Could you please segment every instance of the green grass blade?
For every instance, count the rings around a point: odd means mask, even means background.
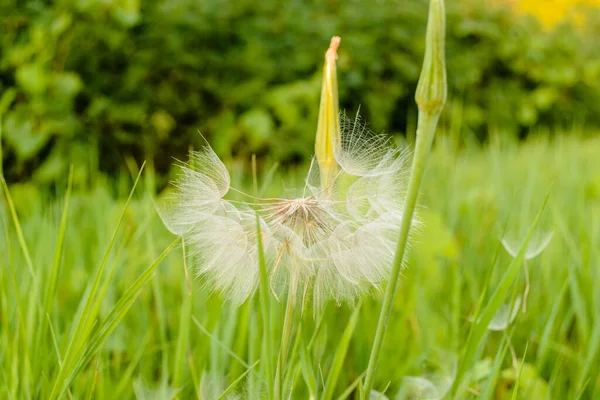
[[[465,373],[472,364],[476,353],[487,331],[489,323],[505,300],[521,266],[529,243],[537,227],[549,199],[549,193],[545,199],[543,204],[535,219],[531,225],[527,235],[520,248],[516,257],[514,257],[504,273],[498,286],[494,292],[480,315],[476,315],[460,361],[456,377],[451,390],[452,395],[456,395],[459,386]]]
[[[39,349],[46,335],[46,331],[52,322],[50,315],[52,310],[52,306],[55,299],[57,285],[60,272],[62,256],[66,231],[71,193],[72,193],[73,177],[74,173],[73,166],[71,166],[69,172],[67,187],[65,195],[63,209],[58,232],[57,240],[54,251],[52,262],[48,276],[45,280],[45,287],[43,299],[43,318],[47,323],[42,322],[38,330],[35,345],[35,352],[37,355],[37,349]],[[44,367],[42,363],[38,363],[38,373],[40,373]],[[39,360],[43,360],[43,357],[38,357]],[[53,341],[55,339],[53,334]]]
[[[49,315],[46,315],[48,321],[48,325],[50,332],[54,348],[56,354],[59,367],[62,363],[62,358],[60,352],[60,351],[53,326],[51,321]]]
[[[487,379],[486,385],[479,398],[482,400],[491,399],[493,398],[496,381],[501,370],[502,365],[509,347],[509,335],[506,335],[494,358],[494,363],[491,371]]]
[[[579,390],[577,394],[574,398],[574,400],[582,400],[584,397],[585,389],[587,386],[589,382],[589,379],[585,381],[582,386]],[[596,399],[598,397],[591,397],[592,399]]]
[[[242,374],[234,381],[230,384],[226,390],[219,396],[217,400],[221,400],[225,399],[226,396],[234,390],[234,389],[244,378],[260,361],[261,360],[258,360],[251,366]]]
[[[577,320],[576,328],[583,341],[587,343],[589,339],[589,334],[591,330],[589,321],[591,316],[587,304],[589,304],[584,293],[581,280],[582,280],[581,274],[584,269],[581,249],[577,245],[578,240],[568,227],[563,214],[563,213],[553,207],[555,220],[570,251],[574,263],[570,263],[567,269],[568,273],[568,280],[570,287],[570,292],[572,304]]]
[[[27,394],[29,390],[29,377],[32,376],[32,371],[30,351],[27,341],[26,329],[27,325],[25,319],[19,286],[17,280],[17,275],[11,258],[9,261],[11,277],[11,281],[15,294],[16,311],[18,322],[17,332],[10,334],[6,334],[7,339],[13,337],[12,343],[8,348],[13,351],[17,356],[12,357],[11,371],[19,371],[20,379],[13,378],[12,382],[13,388],[11,392],[15,394],[20,383],[24,388],[23,392]],[[8,331],[10,324],[2,324]],[[23,354],[18,352],[22,349]]]
[[[87,400],[92,400],[94,396],[96,387],[98,380],[98,366],[96,366],[92,386],[89,393]]]
[[[286,308],[283,324],[278,359],[275,376],[275,386],[274,391],[276,399],[282,399],[284,396],[284,377],[286,369],[286,364],[288,360],[288,352],[292,334],[295,311],[296,293],[292,288],[289,287],[285,310]]]
[[[149,331],[143,339],[140,344],[132,360],[129,364],[127,368],[121,376],[119,380],[114,393],[114,397],[118,399],[126,397],[123,394],[127,388],[132,386],[133,376],[135,370],[144,354],[147,350],[147,346],[149,342],[151,337]]]
[[[574,265],[570,265],[568,268],[568,279],[570,286],[572,305],[576,315],[578,332],[585,344],[589,341],[589,334],[591,330],[589,321],[589,317],[587,303],[583,294],[580,282],[580,278]]]
[[[32,334],[37,329],[33,326],[36,314],[36,310],[41,309],[39,294],[39,286],[37,276],[34,269],[30,254],[12,198],[6,182],[3,176],[0,176],[0,180],[15,230],[20,247],[25,259],[26,264],[30,275],[33,281],[34,288],[30,291],[32,294],[26,316],[25,316],[18,285],[17,276],[12,260],[9,260],[14,288],[17,296],[17,304],[19,316],[19,328],[18,332],[21,336],[20,344],[23,350],[23,355],[18,355],[21,360],[20,367],[22,368],[20,379],[15,382],[15,384],[21,384],[24,388],[24,392],[28,397],[30,394],[30,386],[33,373],[32,361],[30,352],[31,348]],[[8,242],[8,229],[5,223],[5,227],[6,237]]]
[[[257,213],[256,218],[257,246],[259,262],[260,278],[259,293],[260,301],[260,306],[263,330],[263,340],[264,362],[265,375],[267,383],[268,398],[273,399],[273,392],[272,383],[274,383],[273,368],[273,343],[271,335],[271,328],[269,286],[267,269],[262,239],[262,235],[259,216]]]
[[[202,400],[202,396],[200,390],[200,378],[198,377],[197,370],[196,366],[195,366],[193,354],[189,353],[187,357],[191,377],[193,386],[194,388],[194,394],[195,392],[197,400]]]
[[[127,313],[141,292],[144,287],[153,277],[156,269],[162,261],[172,250],[178,243],[180,239],[176,239],[164,251],[142,274],[127,290],[115,305],[103,322],[97,328],[90,339],[81,357],[66,377],[64,382],[58,393],[57,397],[62,396],[67,388],[82,368],[87,365],[99,348],[106,340]]]
[[[558,314],[561,308],[561,305],[567,295],[569,288],[569,280],[565,281],[557,298],[556,299],[553,307],[541,337],[540,343],[538,349],[538,353],[537,357],[538,361],[538,368],[543,368],[547,358],[550,347],[551,337],[556,325],[558,325]]]
[[[245,302],[239,309],[240,316],[237,320],[237,328],[235,331],[235,339],[232,350],[237,354],[246,354],[248,343],[249,320],[250,309],[253,304],[251,300]],[[244,372],[240,363],[236,363],[231,366],[230,377],[232,379],[236,378]]]
[[[115,242],[126,211],[132,199],[136,188],[142,174],[144,165],[143,164],[130,192],[127,200],[124,206],[105,252],[101,263],[96,272],[91,286],[82,299],[82,304],[81,313],[76,318],[76,324],[64,357],[64,361],[54,382],[53,388],[49,398],[53,400],[61,396],[57,393],[64,393],[66,389],[65,384],[68,380],[67,377],[74,368],[74,364],[80,360],[83,353],[83,347],[93,327],[93,322],[96,317],[96,313],[98,306],[102,299],[95,297],[99,289],[102,276],[110,254]]]
[[[196,318],[195,316],[191,316],[193,321],[200,330],[210,338],[212,343],[214,343],[224,350],[233,358],[243,365],[247,370],[251,367],[244,360],[225,344],[208,331]]]
[[[303,333],[303,327],[302,318],[298,318],[297,328],[296,333],[294,344],[292,347],[292,351],[288,362],[290,366],[285,378],[283,387],[290,390],[293,394],[295,379],[300,372],[301,365],[298,359],[299,355],[299,349],[302,343]]]
[[[187,291],[184,284],[184,288],[183,301],[181,307],[179,329],[177,340],[175,357],[173,362],[173,374],[172,385],[176,388],[180,387],[183,377],[183,367],[186,363],[186,351],[188,346],[192,306],[192,294]]]
[[[301,350],[305,352],[304,356],[308,359],[310,359],[309,353],[313,348],[316,342],[317,338],[321,332],[321,330],[325,324],[325,312],[326,304],[324,308],[320,313],[318,317],[317,323],[313,331],[313,333],[307,345],[303,337],[299,345],[299,355]],[[298,383],[300,372],[304,371],[302,368],[302,362],[295,367],[295,369],[292,374],[291,389],[295,388]],[[315,394],[317,390],[316,378],[315,381]],[[298,334],[298,339],[302,338]]]
[[[360,380],[358,385],[359,399],[361,400],[365,400],[366,398],[365,391],[364,387],[363,382],[364,381]]]
[[[351,394],[355,391],[358,385],[359,385],[366,373],[366,371],[365,371],[350,384],[344,391],[336,400],[345,400],[349,398]]]
[[[587,380],[594,375],[589,373],[595,369],[598,373],[598,356],[600,352],[600,313],[596,317],[596,322],[592,331],[587,351],[586,352],[585,362],[578,380],[576,387],[583,392],[586,380]]]
[[[2,185],[3,189],[13,223],[17,236],[18,241],[22,250],[28,270],[31,276],[35,282],[36,275],[28,246],[27,245],[16,210],[6,182],[3,176],[0,176],[0,182]]]
[[[56,291],[57,284],[60,271],[61,258],[63,251],[64,241],[67,225],[68,213],[73,182],[73,177],[74,173],[73,166],[71,166],[69,172],[67,187],[64,200],[64,204],[54,254],[47,282],[46,290],[44,298],[44,309],[45,313],[50,313],[52,304]]]
[[[260,355],[261,342],[262,338],[259,333],[259,318],[255,307],[251,307],[249,315],[248,350],[248,357],[249,363],[259,359]],[[248,394],[249,398],[258,398],[260,394],[259,393],[260,383],[257,374],[251,374],[248,380]],[[254,306],[256,304],[255,299],[250,299]]]
[[[529,344],[527,342],[519,370],[517,375],[516,380],[514,387],[512,396],[512,400],[516,400],[519,389],[524,363],[525,365],[525,360]]]
[[[308,350],[308,346],[304,345],[304,339],[299,351],[301,371],[305,382],[307,386],[311,399],[316,399],[318,387],[317,382],[316,374],[312,366]]]
[[[321,399],[324,400],[328,400],[332,399],[335,387],[336,387],[340,373],[342,369],[350,342],[357,324],[362,302],[359,302],[352,314],[336,349],[331,367],[327,377]]]

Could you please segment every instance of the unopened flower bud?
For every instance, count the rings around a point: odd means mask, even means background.
[[[330,45],[325,55],[325,63],[323,73],[322,87],[316,139],[315,146],[315,153],[320,172],[321,183],[321,187],[329,189],[338,173],[338,166],[335,155],[341,145],[338,92],[336,72],[337,49],[340,43],[340,37],[336,36],[331,39]]]
[[[420,111],[432,115],[439,115],[445,103],[447,95],[447,84],[445,64],[445,9],[443,0],[431,0],[430,3],[426,39],[426,44],[425,55],[421,73],[418,83],[415,99]]]

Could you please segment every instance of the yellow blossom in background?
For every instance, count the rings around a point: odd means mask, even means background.
[[[577,25],[581,25],[585,22],[586,8],[593,7],[600,7],[600,0],[501,0],[516,9],[520,14],[529,14],[535,16],[542,24],[545,28],[550,29],[565,21],[571,22]]]

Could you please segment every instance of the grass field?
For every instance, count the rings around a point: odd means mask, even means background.
[[[600,139],[567,134],[550,139],[533,139],[522,144],[494,137],[483,149],[473,146],[458,149],[442,135],[437,139],[424,180],[419,212],[424,225],[414,240],[386,336],[374,387],[389,398],[431,398],[414,394],[416,386],[438,392],[458,374],[454,398],[533,399],[600,399],[600,290]],[[256,366],[264,334],[256,298],[236,309],[211,292],[198,280],[186,278],[181,245],[163,226],[154,208],[152,168],[146,168],[125,211],[127,195],[137,173],[132,166],[132,173],[111,184],[97,174],[92,188],[73,187],[66,207],[67,177],[55,197],[26,184],[9,187],[15,214],[4,192],[0,218],[0,399],[95,398],[119,399],[218,398],[227,389],[232,389],[224,398],[261,398],[264,391],[263,360]],[[320,324],[309,311],[302,316],[301,332],[295,329],[286,383],[295,387],[292,398],[305,399],[313,389],[319,398],[358,397],[352,390],[367,365],[379,313],[381,293],[363,300],[357,314],[347,305],[328,304]],[[482,297],[485,306],[513,261],[500,239],[516,250],[549,193],[549,198],[529,250],[552,234],[551,241],[539,255],[518,266],[517,280],[502,300],[507,304],[529,292],[513,323],[508,315],[495,315],[499,330],[489,331],[480,339],[468,339],[473,317]],[[277,349],[284,309],[272,300],[271,345]],[[272,191],[299,183],[299,170],[274,178]],[[233,176],[248,188],[247,178]]]

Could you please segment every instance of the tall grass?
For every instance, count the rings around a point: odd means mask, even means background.
[[[379,298],[359,302],[350,310],[339,305],[324,308],[320,301],[326,287],[314,285],[316,302],[312,313],[306,311],[309,285],[303,283],[300,272],[289,266],[287,300],[280,299],[271,287],[273,270],[263,247],[263,222],[257,215],[256,232],[235,242],[256,240],[257,256],[223,269],[213,261],[228,262],[219,255],[206,264],[218,278],[242,287],[237,307],[220,301],[206,286],[194,294],[189,269],[203,254],[187,255],[185,239],[189,220],[176,219],[174,232],[185,235],[170,242],[156,225],[154,173],[126,158],[128,173],[119,182],[130,188],[124,202],[112,199],[98,173],[92,187],[73,189],[76,167],[70,169],[59,214],[52,211],[34,186],[8,186],[1,175],[3,240],[6,265],[1,271],[0,389],[7,398],[102,398],[106,397],[227,399],[242,398],[277,400],[297,398],[341,399],[470,398],[516,398],[595,397],[598,393],[598,361],[600,349],[600,298],[592,290],[598,277],[598,219],[600,192],[597,171],[586,164],[599,152],[585,153],[599,144],[574,135],[566,141],[533,142],[520,148],[496,135],[485,150],[455,149],[459,125],[450,123],[451,131],[440,138],[432,161],[436,175],[423,180],[446,93],[445,48],[445,14],[442,0],[431,0],[426,41],[426,51],[416,96],[419,111],[412,167],[401,212],[383,214],[379,219],[401,218],[396,251],[380,309]],[[347,163],[338,160],[339,153],[356,156],[344,147],[338,119],[335,60],[340,38],[335,36],[326,55],[322,102],[317,133],[316,159],[320,169],[321,188],[331,194],[331,181]],[[220,186],[229,186],[229,175],[211,149],[194,157],[209,172],[186,170],[192,180],[179,185],[192,193],[180,193],[184,205],[180,212],[198,224],[189,238],[199,246],[211,243],[212,237],[202,236],[222,221],[210,218],[210,210],[198,211],[206,197],[223,199]],[[423,181],[432,209],[420,211],[425,227],[411,255],[411,269],[397,294],[418,197]],[[325,232],[324,208],[300,200],[305,224]],[[257,268],[260,282],[257,299],[251,296],[252,282],[238,279],[249,268]],[[258,169],[253,158],[252,192],[258,195]],[[300,214],[274,202],[285,216],[295,220]],[[553,159],[554,172],[545,160],[558,147],[562,155]],[[207,258],[220,240],[202,248]],[[358,275],[357,280],[381,280],[373,275]],[[567,211],[577,205],[581,211],[570,218]],[[583,188],[583,198],[565,196]],[[511,195],[507,188],[521,185],[522,190]],[[295,245],[283,240],[278,252]],[[180,257],[167,257],[180,244]],[[230,229],[220,238],[237,238]],[[326,250],[335,251],[344,244],[337,242]],[[573,179],[574,166],[584,181]],[[546,249],[554,237],[550,249],[563,248],[561,254]],[[389,241],[379,242],[385,249],[394,244]],[[243,230],[242,221],[228,220]],[[508,178],[511,166],[519,175]],[[379,309],[376,327],[372,312]],[[374,168],[376,173],[398,172]],[[517,163],[524,150],[527,158]]]
[[[457,151],[444,133],[437,139],[423,182],[420,213],[424,225],[409,253],[409,268],[403,272],[381,353],[374,388],[392,399],[399,392],[408,399],[421,381],[404,377],[426,378],[439,385],[434,376],[449,378],[453,398],[595,398],[599,396],[600,296],[595,288],[600,282],[600,171],[597,163],[600,141],[567,133],[551,139],[533,139],[521,145],[498,136],[482,150],[468,146]],[[267,328],[256,301],[235,309],[193,279],[193,259],[187,256],[191,288],[189,292],[182,249],[165,230],[156,215],[149,180],[141,178],[127,205],[126,195],[114,197],[115,189],[101,179],[89,188],[70,186],[68,175],[55,200],[30,184],[4,187],[0,219],[0,398],[163,398],[167,397],[216,399],[220,396],[259,399],[269,396],[262,342],[267,332],[273,353],[278,350],[285,309],[271,298]],[[293,386],[293,398],[357,398],[368,359],[382,294],[365,298],[359,309],[329,304],[319,319],[299,310],[282,381],[286,390]],[[529,260],[530,291],[526,313],[520,312],[504,332],[485,330],[491,304],[509,303],[525,289],[524,268],[501,245],[500,239],[507,234],[523,240],[549,193],[548,202],[535,231],[555,231],[549,246],[537,257]],[[278,176],[269,189],[278,193],[278,181],[293,186],[293,175]],[[131,190],[135,179],[123,176]]]

